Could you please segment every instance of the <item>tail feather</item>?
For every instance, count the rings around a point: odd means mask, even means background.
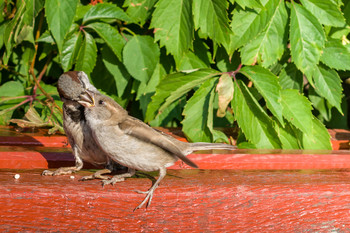
[[[238,147],[227,144],[219,143],[210,143],[199,142],[195,143],[191,143],[191,145],[190,147],[192,151],[203,150],[219,149],[226,150],[231,150],[238,149],[236,148]]]

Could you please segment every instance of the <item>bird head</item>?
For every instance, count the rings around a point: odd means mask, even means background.
[[[91,84],[88,77],[84,72],[80,71],[68,71],[61,75],[58,81],[57,87],[60,97],[66,99],[70,100],[77,101],[79,100],[79,96],[86,90],[93,92],[99,93],[97,89]]]
[[[107,96],[87,90],[85,90],[79,97],[78,103],[84,106],[85,108],[86,117],[98,122],[104,122],[107,124],[114,124],[120,122],[120,120],[127,116],[127,112],[117,103],[114,100]]]

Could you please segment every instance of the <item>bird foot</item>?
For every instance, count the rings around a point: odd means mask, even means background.
[[[74,173],[79,170],[78,168],[74,167],[61,167],[56,170],[52,171],[48,170],[44,170],[41,175],[46,176],[50,176],[65,175]]]
[[[104,180],[100,181],[102,182],[102,187],[104,187],[104,186],[109,184],[114,185],[115,183],[124,181],[126,179],[123,177],[117,177],[115,176],[108,180]]]
[[[104,170],[100,170],[91,175],[87,176],[84,176],[80,179],[78,180],[81,181],[96,179],[108,180],[111,178],[102,174],[111,173],[111,170],[107,169],[102,169]]]

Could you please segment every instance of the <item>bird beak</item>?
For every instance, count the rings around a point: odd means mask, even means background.
[[[85,90],[79,97],[80,100],[77,102],[84,106],[89,108],[95,106],[94,95],[93,93],[88,90]]]

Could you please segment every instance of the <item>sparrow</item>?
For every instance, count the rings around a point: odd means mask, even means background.
[[[87,124],[84,113],[84,107],[78,103],[79,97],[85,90],[89,90],[92,93],[101,94],[90,82],[88,77],[84,72],[78,71],[70,71],[61,75],[58,81],[57,87],[60,97],[63,102],[63,126],[75,158],[75,166],[71,167],[62,167],[54,171],[47,170],[43,171],[42,175],[51,176],[70,174],[79,171],[83,166],[83,161],[98,166],[103,166],[106,168],[98,171],[90,176],[85,176],[80,179],[85,180],[97,178],[105,180],[110,178],[102,174],[110,173],[114,170],[116,170],[121,167],[111,160],[104,151],[99,148],[92,135],[92,131]]]
[[[159,177],[147,192],[135,191],[139,193],[147,194],[143,200],[134,210],[141,208],[147,202],[146,208],[150,206],[154,192],[157,187],[166,174],[166,168],[173,165],[179,158],[188,165],[194,168],[198,168],[198,166],[186,156],[194,151],[201,150],[219,149],[230,150],[236,149],[236,147],[231,145],[216,143],[190,143],[179,141],[171,136],[151,127],[145,123],[129,115],[127,111],[109,97],[98,93],[87,90],[80,96],[79,103],[85,107],[85,115],[87,124],[91,127],[93,137],[101,149],[114,161],[128,168],[128,172],[114,177],[106,182],[116,183],[134,175],[136,170],[146,172],[159,171]]]

